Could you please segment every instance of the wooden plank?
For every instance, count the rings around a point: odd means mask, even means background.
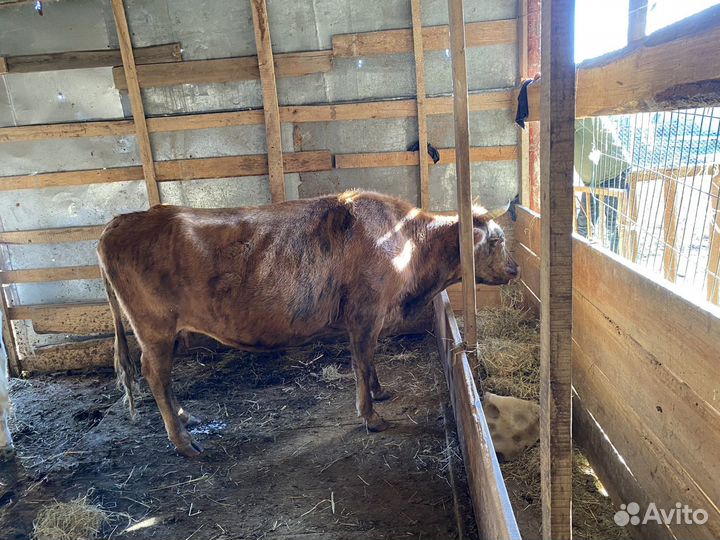
[[[398,100],[371,101],[331,104],[288,106],[280,107],[281,122],[297,123],[401,118],[416,117],[417,105],[415,99],[400,99]],[[128,119],[90,122],[55,124],[43,124],[0,128],[0,142],[34,141],[59,138],[121,136],[134,133],[134,123]],[[203,129],[262,124],[264,120],[263,109],[241,111],[192,114],[150,118],[146,122],[150,132],[171,132],[192,129]],[[512,90],[476,92],[470,95],[470,109],[474,112],[488,110],[511,109],[514,105],[514,94]],[[452,114],[452,97],[433,97],[426,100],[428,115]]]
[[[684,297],[681,291],[661,279],[641,274],[623,258],[593,248],[586,240],[576,236],[573,240],[574,274],[574,288],[617,324],[626,329],[642,347],[659,359],[675,374],[690,385],[704,400],[720,410],[720,366],[714,360],[720,347],[720,309],[701,306]],[[515,230],[517,242],[524,246],[536,246],[538,215],[518,206],[518,220]],[[523,257],[521,249],[516,248],[516,257]],[[522,268],[522,277],[526,278],[526,268]]]
[[[114,352],[114,339],[109,338],[91,339],[80,342],[54,346],[37,348],[34,355],[28,356],[24,359],[24,368],[31,373],[66,371],[105,367],[112,367]],[[140,355],[134,336],[127,336],[130,347],[130,355],[135,356]]]
[[[572,382],[572,216],[574,209],[573,177],[575,100],[574,25],[575,2],[571,0],[549,0],[542,3],[541,65],[544,78],[542,87],[541,152],[541,205],[543,212],[541,223],[541,362],[540,385],[541,483],[543,519],[543,539],[568,540],[572,537],[572,458],[573,454],[571,426],[572,416],[571,392]]]
[[[108,304],[103,302],[95,303],[39,305],[18,306],[10,308],[10,317],[14,320],[32,320],[34,331],[39,334],[55,333],[85,335],[113,332],[113,325],[111,313]]]
[[[464,335],[468,349],[474,358],[477,353],[477,334],[475,284],[474,240],[472,206],[472,187],[470,161],[468,84],[467,79],[466,43],[463,0],[448,0],[450,39],[450,48],[452,59],[453,91],[453,109],[455,129],[456,177],[457,186],[456,190],[459,225],[459,245],[463,293]]]
[[[236,156],[165,161],[157,162],[158,180],[163,181],[199,179],[208,179],[264,175],[268,173],[268,157],[264,154]],[[282,155],[282,163],[285,171],[289,173],[328,170],[332,169],[332,154],[327,151],[310,151],[304,152],[286,153]]]
[[[628,5],[628,35],[627,42],[631,43],[643,40],[646,34],[646,24],[648,1],[646,0],[629,0]]]
[[[707,272],[707,300],[715,304],[720,304],[720,174],[717,174],[712,180],[710,195],[711,198],[710,203],[709,242],[709,252]]]
[[[46,268],[40,268],[17,270],[4,270],[0,271],[0,283],[4,284],[19,283],[30,283],[54,281],[76,280],[89,279],[100,279],[100,274],[99,267],[96,265],[78,266]]]
[[[539,254],[541,249],[541,221],[540,214],[526,207],[518,205],[516,208],[517,219],[514,231],[516,240],[521,243],[534,254]]]
[[[251,0],[253,22],[262,90],[268,160],[270,190],[273,203],[285,201],[285,186],[282,153],[281,126],[276,84],[276,78],[266,0]]]
[[[427,131],[426,106],[425,65],[421,11],[421,0],[411,0],[412,28],[413,47],[415,64],[418,134],[419,156],[425,155],[428,143]],[[420,183],[419,188],[421,208],[428,210],[430,206],[429,179],[429,172],[428,161],[418,158]]]
[[[9,73],[22,73],[103,67],[122,66],[122,60],[120,49],[103,49],[99,50],[89,50],[16,56],[5,57]],[[135,49],[135,59],[138,64],[144,64],[178,62],[182,61],[181,47],[179,43],[165,44]]]
[[[465,465],[466,472],[480,537],[496,540],[521,539],[494,448],[467,356],[463,350],[463,339],[458,328],[446,291],[434,297],[433,304],[435,320],[434,330],[437,340],[441,362],[445,372]]]
[[[577,117],[669,110],[696,107],[700,104],[717,102],[720,97],[720,55],[709,54],[720,40],[720,6],[715,6],[656,32],[623,50],[598,59],[580,64],[577,71]],[[529,87],[530,120],[539,120],[539,96],[541,84],[535,83]],[[674,69],[668,70],[667,65],[672,65]]]
[[[7,244],[47,244],[81,242],[97,240],[104,229],[106,225],[98,225],[94,226],[87,226],[45,229],[14,231],[0,231],[0,243]]]
[[[583,239],[576,237],[574,246],[576,289],[616,324],[622,327],[646,350],[657,358],[712,406],[720,411],[720,365],[717,361],[717,353],[720,349],[720,309],[706,304],[697,304],[684,296],[681,290],[661,278],[641,274],[629,263],[620,257],[595,249]]]
[[[500,287],[478,284],[476,287],[476,304],[478,309],[497,308],[502,306],[501,291]],[[461,284],[455,284],[446,289],[452,308],[455,313],[462,313],[463,309],[463,303],[462,288]]]
[[[32,175],[0,177],[0,191],[27,189],[38,189],[56,187],[84,185],[92,184],[142,180],[144,178],[141,166],[85,170],[48,173],[41,173]]]
[[[170,64],[164,63],[138,66],[138,76],[140,87],[145,88],[184,84],[200,84],[227,83],[245,80],[256,80],[261,78],[257,56],[188,61]],[[308,52],[284,53],[276,55],[274,66],[277,78],[296,77],[327,72],[332,68],[332,51],[306,51]],[[113,68],[113,77],[117,90],[128,90],[127,81],[122,69]]]
[[[350,57],[408,53],[413,52],[413,37],[411,29],[397,29],[348,34],[332,35],[332,52],[335,57]],[[516,23],[514,19],[469,23],[465,25],[467,47],[479,47],[488,45],[507,44],[515,43],[516,37]],[[449,30],[447,25],[422,28],[422,35],[423,47],[425,51],[445,50],[450,48]]]
[[[664,209],[663,232],[664,239],[663,254],[663,269],[665,278],[672,282],[676,282],[679,257],[677,251],[676,241],[678,222],[676,203],[677,183],[670,180],[663,182],[664,200]]]
[[[134,133],[134,123],[129,120],[112,120],[110,121],[102,121],[71,123],[30,125],[0,128],[0,142],[35,141],[62,138],[89,137],[122,136]]]
[[[6,58],[2,57],[0,57],[0,75],[8,73],[8,67],[7,63]]]
[[[396,152],[377,152],[350,154],[335,154],[335,168],[343,169],[390,167],[411,166],[417,166],[419,161],[418,152],[411,152],[400,151]],[[474,147],[470,149],[470,162],[515,160],[517,156],[517,146],[508,145],[495,147]],[[439,165],[447,165],[456,162],[456,154],[455,149],[438,149],[440,156]],[[432,165],[432,159],[425,153],[426,162]]]
[[[573,391],[573,436],[575,445],[580,448],[610,496],[616,508],[631,501],[638,503],[642,509],[647,508],[652,501],[622,459],[618,452],[590,412],[586,408],[577,393]],[[673,540],[674,537],[666,525],[659,524],[650,521],[644,525],[625,525],[632,537],[648,540]]]
[[[620,395],[600,370],[595,369],[582,348],[574,341],[573,360],[576,369],[575,386],[584,404],[597,421],[649,498],[658,508],[673,509],[676,501],[694,508],[704,508],[715,522],[717,510],[699,490],[697,486],[667,450],[662,441],[653,434],[633,410],[625,402],[624,396]],[[709,539],[718,538],[718,533],[697,525],[674,524],[671,528],[678,538]]]
[[[617,391],[612,382],[594,363],[594,359],[588,356],[590,351],[575,340],[573,355],[576,376],[575,380],[577,392],[623,458],[630,470],[653,502],[660,508],[672,509],[678,501],[693,508],[702,508],[708,512],[710,519],[705,526],[677,524],[670,525],[677,538],[718,538],[720,534],[720,514],[717,508],[698,487],[694,480],[665,446],[665,440],[659,438],[627,402],[627,396]],[[694,454],[686,457],[698,457]],[[634,394],[642,393],[635,390]]]
[[[128,92],[131,104],[137,142],[147,190],[149,205],[153,206],[160,203],[160,195],[156,180],[152,153],[140,88],[138,82],[137,71],[128,24],[126,18],[123,0],[111,0],[112,7],[121,53],[124,73],[128,83]]]
[[[268,173],[268,163],[266,154],[234,156],[162,161],[155,162],[156,181],[161,182],[178,180],[223,178],[262,175]],[[40,188],[142,180],[143,176],[142,167],[134,167],[69,171],[57,173],[43,173],[35,175],[11,177],[0,177],[0,191],[19,189],[36,189]],[[303,152],[287,153],[283,155],[283,162],[287,172],[308,172],[332,169],[332,154],[328,151],[309,151]]]
[[[580,293],[576,293],[574,305],[574,339],[581,347],[592,364],[592,369],[601,371],[618,394],[657,437],[694,480],[710,500],[720,500],[720,454],[716,450],[720,445],[720,411],[709,405],[684,381],[680,379],[657,358],[643,349],[623,327],[607,319],[606,315],[595,307]]]

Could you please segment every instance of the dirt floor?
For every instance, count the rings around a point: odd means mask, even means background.
[[[4,540],[28,538],[39,509],[55,500],[66,501],[84,495],[110,513],[101,537],[194,539],[269,538],[355,539],[378,538],[476,538],[476,534],[445,383],[432,335],[382,341],[376,363],[381,380],[394,394],[393,400],[378,405],[378,410],[393,425],[381,434],[367,433],[355,416],[353,379],[347,349],[342,346],[316,346],[283,354],[216,353],[197,349],[177,360],[174,380],[180,402],[204,422],[192,433],[207,449],[202,459],[191,461],[178,456],[168,443],[157,408],[149,394],[144,394],[136,422],[131,420],[109,371],[11,381],[14,415],[11,425],[19,455],[14,465],[0,467],[0,536]]]

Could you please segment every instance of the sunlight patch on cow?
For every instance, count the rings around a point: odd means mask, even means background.
[[[376,244],[378,247],[383,245],[386,242],[391,239],[393,235],[401,230],[407,223],[413,219],[419,214],[420,210],[417,208],[413,208],[395,225],[393,229],[389,231],[376,240]]]
[[[408,266],[411,261],[415,246],[414,242],[411,240],[407,240],[404,245],[402,251],[396,256],[392,260],[393,265],[396,269],[399,272],[403,270]]]

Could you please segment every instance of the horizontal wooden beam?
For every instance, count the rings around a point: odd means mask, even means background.
[[[56,372],[61,371],[87,369],[112,366],[114,346],[114,340],[106,337],[101,339],[93,339],[53,346],[37,348],[32,355],[22,358],[23,371],[34,372]],[[133,336],[128,336],[128,340],[131,356],[136,358],[139,354],[137,343]]]
[[[413,44],[412,29],[399,29],[335,35],[332,38],[332,52],[335,57],[350,57],[408,53],[413,52]],[[515,43],[517,36],[517,23],[514,19],[466,23],[466,47],[477,47],[489,45],[506,44]],[[447,25],[426,27],[422,29],[423,50],[428,51],[444,50],[449,48],[449,29]]]
[[[33,305],[10,307],[9,312],[11,320],[32,320],[34,331],[39,334],[56,333],[85,335],[107,333],[111,333],[113,329],[112,316],[107,302],[90,302],[92,303]]]
[[[243,80],[260,79],[257,56],[189,61],[177,63],[147,64],[137,68],[140,86],[144,88],[183,84],[198,84],[225,83]],[[332,64],[332,55],[330,51],[312,51],[296,53],[275,54],[275,72],[277,77],[295,77],[330,71]],[[115,85],[118,90],[127,90],[127,83],[122,68],[112,68]]]
[[[392,100],[310,105],[293,105],[280,107],[281,122],[296,123],[384,119],[416,117],[417,111],[415,99]],[[0,128],[0,142],[34,141],[60,138],[122,136],[135,133],[132,120],[112,120],[79,123],[43,124]],[[204,129],[264,124],[264,116],[262,108],[243,111],[207,113],[148,118],[147,125],[150,132],[171,132],[196,129]],[[514,105],[514,90],[507,89],[469,94],[471,112],[490,110],[511,109]],[[452,97],[441,96],[427,99],[427,115],[452,114]]]
[[[162,161],[155,162],[157,181],[162,182],[193,179],[211,179],[232,177],[255,176],[267,174],[268,168],[267,156],[263,154],[251,155],[203,158]],[[0,177],[0,192],[10,190],[42,188],[142,180],[143,172],[140,166],[47,173],[24,176]],[[332,169],[332,154],[328,151],[309,151],[283,154],[283,161],[287,173],[323,171]]]
[[[580,64],[577,70],[576,116],[581,117],[668,110],[711,105],[720,102],[720,55],[711,53],[720,41],[720,6],[715,6],[655,33],[619,52]],[[530,120],[540,120],[539,100],[542,79],[528,87]]]
[[[79,266],[29,269],[17,270],[6,270],[0,271],[0,283],[4,284],[17,283],[30,283],[56,281],[91,279],[98,279],[101,277],[99,267],[95,265],[91,266]]]
[[[122,62],[120,50],[116,49],[102,49],[100,50],[92,50],[13,56],[4,57],[8,73],[21,73],[76,69],[121,66]],[[143,64],[178,62],[182,61],[181,47],[179,43],[166,44],[134,49],[136,63]]]
[[[96,225],[94,226],[86,226],[30,230],[14,231],[0,231],[0,243],[14,245],[44,244],[68,243],[90,241],[97,240],[104,229],[106,225]]]
[[[419,164],[418,152],[398,151],[400,152],[387,152],[344,154],[335,154],[335,168],[340,169],[371,168],[386,167],[415,166]],[[517,159],[517,146],[509,146],[485,147],[473,147],[470,151],[470,158],[471,162],[513,160]],[[455,149],[439,149],[440,159],[437,164],[444,165],[453,164],[455,160]],[[425,154],[431,165],[433,160]]]
[[[38,141],[40,140],[74,138],[79,137],[97,137],[130,135],[134,133],[134,124],[132,120],[111,120],[109,121],[101,121],[70,123],[26,125],[0,128],[0,142]]]
[[[4,177],[0,177],[0,192],[5,191],[25,189],[35,189],[104,183],[139,180],[143,180],[143,171],[141,166],[128,167],[57,172]]]

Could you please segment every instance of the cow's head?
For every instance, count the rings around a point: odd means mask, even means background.
[[[473,219],[475,259],[475,268],[476,284],[500,285],[505,284],[518,277],[520,272],[520,268],[510,255],[507,249],[503,229],[493,220],[507,211],[507,207],[493,211],[487,211],[483,209],[473,208]]]

